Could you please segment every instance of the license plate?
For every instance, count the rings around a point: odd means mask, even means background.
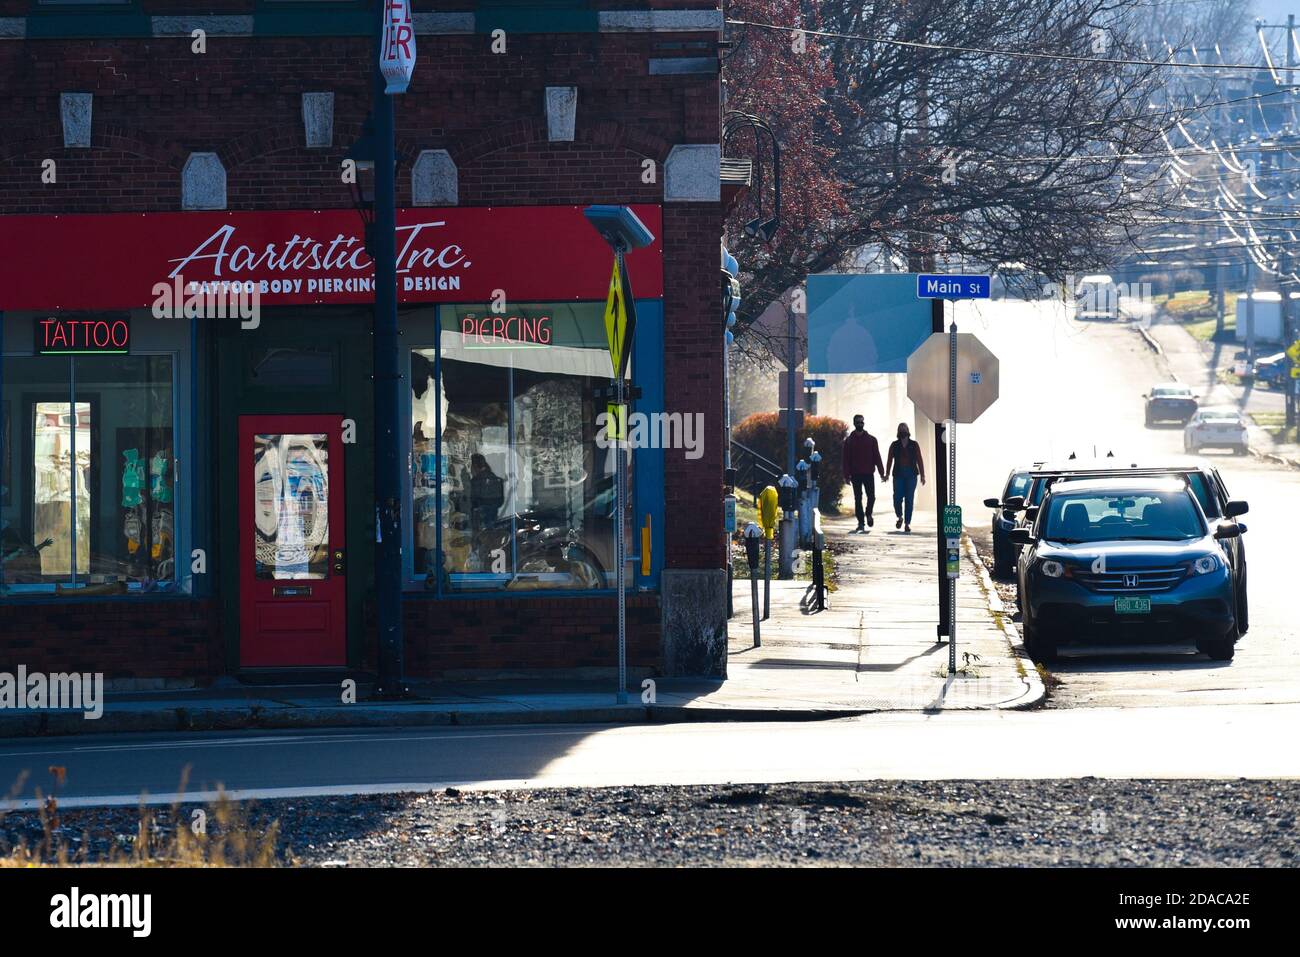
[[[1113,600],[1116,614],[1149,614],[1151,610],[1151,602],[1149,598],[1143,597],[1118,597]]]

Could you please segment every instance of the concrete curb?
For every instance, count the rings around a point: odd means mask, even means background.
[[[801,708],[643,705],[639,704],[531,709],[402,710],[400,705],[381,709],[364,707],[263,709],[259,708],[167,708],[144,711],[106,711],[101,718],[89,722],[80,712],[62,711],[0,715],[0,739],[67,736],[89,734],[200,732],[247,730],[302,730],[312,728],[445,727],[479,727],[513,725],[567,724],[690,723],[732,721],[770,721],[793,722],[833,720],[882,712],[875,708]]]
[[[989,605],[989,611],[1006,637],[1012,656],[1016,659],[1020,676],[1026,687],[1025,693],[1017,699],[999,706],[999,710],[1021,710],[1035,707],[1043,701],[1046,695],[1046,689],[1038,672],[1036,663],[1025,653],[1021,634],[1013,618],[998,594],[990,573],[980,558],[972,538],[968,534],[963,536],[963,543],[972,562],[978,570],[981,588]]]
[[[1135,327],[1140,336],[1148,347],[1156,354],[1162,356],[1164,355],[1163,347],[1153,338],[1144,326],[1138,325]]]

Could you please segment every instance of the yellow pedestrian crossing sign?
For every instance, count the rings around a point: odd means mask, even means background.
[[[630,295],[630,286],[621,256],[616,256],[612,273],[608,297],[604,313],[604,320],[612,366],[612,378],[622,378],[626,372],[632,344],[635,324],[635,307]]]

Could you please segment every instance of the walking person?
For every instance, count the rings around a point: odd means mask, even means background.
[[[873,513],[875,500],[875,473],[879,473],[883,481],[885,474],[877,439],[864,429],[864,416],[859,414],[853,417],[854,430],[844,439],[842,451],[842,465],[845,482],[852,485],[854,496],[857,528],[850,532],[865,533],[863,497],[864,489],[866,494],[865,519],[866,525],[874,525]]]
[[[915,490],[918,476],[921,484],[925,484],[925,472],[919,444],[910,438],[910,430],[905,423],[900,423],[897,430],[897,438],[889,447],[885,473],[885,479],[893,473],[893,491],[894,509],[897,517],[896,528],[905,527],[905,532],[910,533],[910,524],[913,510]]]

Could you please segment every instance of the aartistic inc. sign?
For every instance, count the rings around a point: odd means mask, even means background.
[[[258,290],[262,305],[370,303],[374,298],[374,266],[364,248],[360,219],[352,209],[329,210],[0,216],[0,310],[106,310],[150,307],[155,298],[154,286],[182,281],[184,291]],[[605,300],[609,288],[609,249],[576,206],[401,208],[397,214],[397,293],[400,302],[523,302]],[[658,238],[651,245],[627,254],[626,261],[641,297],[660,298],[663,290],[662,246]],[[635,206],[638,217],[658,236],[662,214],[659,206]]]

